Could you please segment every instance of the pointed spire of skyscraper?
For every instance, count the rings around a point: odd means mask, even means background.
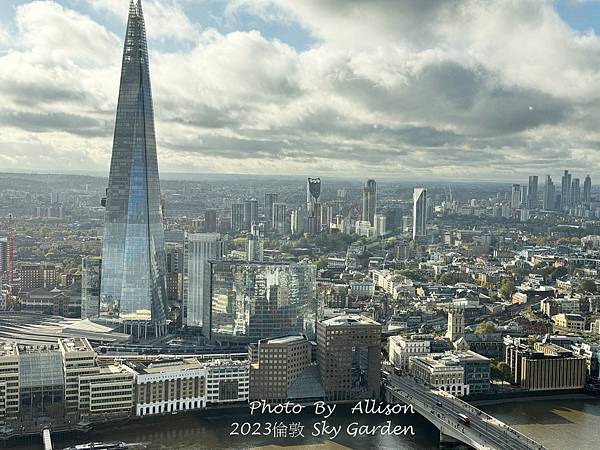
[[[106,202],[106,216],[102,255],[101,302],[101,316],[120,321],[136,323],[152,323],[158,331],[166,323],[166,284],[164,236],[160,203],[160,190],[146,36],[140,0],[131,0],[124,47],[111,165]]]

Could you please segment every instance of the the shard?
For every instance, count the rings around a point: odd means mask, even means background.
[[[124,48],[109,181],[105,203],[106,208],[102,260],[100,316],[107,319],[119,321],[132,326],[131,331],[137,328],[137,333],[163,333],[167,317],[164,234],[160,198],[160,189],[146,35],[141,0],[136,3],[131,0]]]

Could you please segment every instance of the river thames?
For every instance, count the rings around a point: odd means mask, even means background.
[[[123,441],[134,445],[130,449],[166,450],[195,450],[195,449],[248,449],[249,448],[260,448],[264,450],[285,447],[289,450],[295,446],[315,449],[439,449],[439,430],[417,414],[383,415],[351,414],[350,406],[338,406],[334,414],[326,419],[330,431],[339,428],[340,432],[333,440],[322,434],[322,417],[316,417],[312,408],[297,415],[250,415],[247,410],[224,410],[222,414],[216,413],[204,414],[203,412],[147,419],[92,432],[86,437],[74,439],[71,437],[54,436],[54,449],[61,448],[89,441],[114,442]],[[579,450],[597,449],[600,441],[600,398],[559,399],[521,401],[512,400],[493,405],[478,405],[482,409],[528,435],[552,450],[577,449]],[[376,434],[375,436],[352,437],[353,428],[348,430],[348,424],[355,422],[359,425],[371,426],[383,425],[390,419],[392,427],[409,431],[402,436]],[[262,434],[268,431],[274,431],[275,424],[283,424],[289,429],[291,423],[301,423],[304,437],[274,437],[272,432],[269,436]],[[41,441],[8,447],[15,450],[38,450],[42,448]],[[236,427],[231,425],[235,422],[241,425],[236,430],[242,432],[241,424],[248,422],[250,427],[245,427],[244,431],[257,432],[261,435],[229,435]],[[267,422],[272,424],[273,430],[267,430]],[[320,436],[312,436],[318,430]]]

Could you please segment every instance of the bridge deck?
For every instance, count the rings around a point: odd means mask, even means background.
[[[416,382],[410,377],[391,374],[390,380],[386,384],[386,395],[389,400],[412,404],[416,411],[439,428],[442,434],[449,436],[480,450],[489,450],[493,449],[504,450],[546,450],[541,444],[524,435],[506,424],[473,406],[446,392],[430,389]],[[471,421],[468,425],[462,423],[458,417],[459,413],[468,416]]]

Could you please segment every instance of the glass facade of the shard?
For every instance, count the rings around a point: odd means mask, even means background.
[[[125,40],[110,172],[106,200],[105,228],[103,241],[100,310],[101,317],[123,321],[149,321],[160,324],[166,322],[166,291],[164,234],[160,201],[160,190],[147,47],[143,14],[140,0],[131,2]]]

